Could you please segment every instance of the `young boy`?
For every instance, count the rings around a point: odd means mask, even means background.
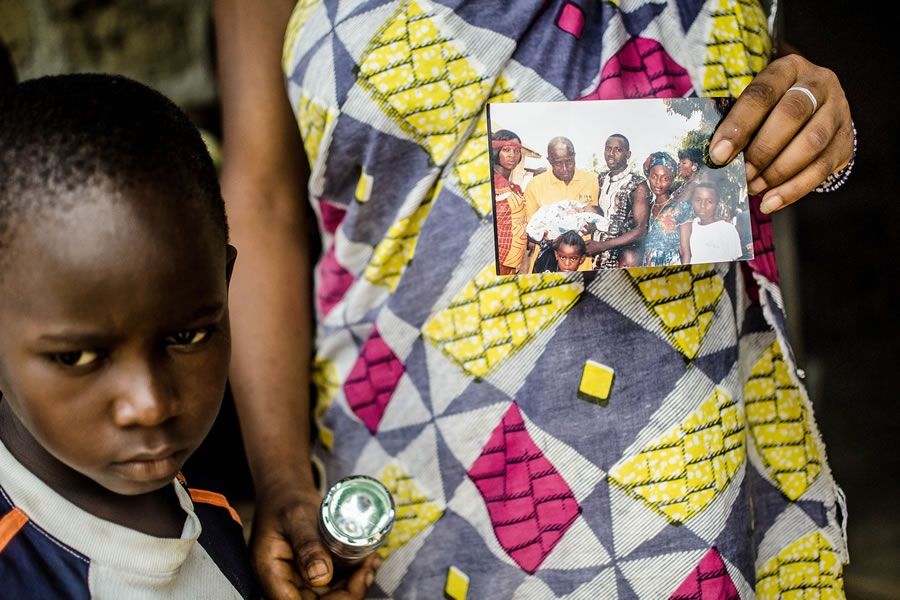
[[[14,598],[242,598],[253,594],[237,515],[219,494],[189,489],[177,479],[181,467],[209,431],[222,401],[230,352],[226,281],[235,253],[227,243],[227,225],[215,170],[195,128],[175,105],[147,87],[114,75],[71,75],[27,81],[0,95],[0,524],[0,596]]]
[[[718,189],[713,183],[701,182],[695,186],[691,196],[692,207],[696,218],[682,226],[681,233],[682,239],[687,238],[687,245],[683,241],[681,245],[682,263],[693,264],[723,262],[737,260],[742,256],[743,251],[738,233],[734,225],[720,218],[719,213],[720,199]]]

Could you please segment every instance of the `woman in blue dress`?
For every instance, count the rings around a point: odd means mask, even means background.
[[[678,164],[672,156],[665,152],[654,152],[645,160],[644,171],[652,194],[651,211],[648,234],[645,239],[643,265],[648,266],[661,266],[682,264],[682,246],[681,226],[691,220],[693,213],[691,205],[678,195],[672,193],[673,182],[678,169]]]

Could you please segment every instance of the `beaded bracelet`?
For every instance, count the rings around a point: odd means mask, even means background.
[[[851,125],[853,136],[853,147],[851,157],[847,165],[838,171],[828,175],[825,180],[814,189],[815,192],[820,193],[832,192],[841,187],[848,179],[852,171],[857,153],[857,131],[853,122],[851,120]]]

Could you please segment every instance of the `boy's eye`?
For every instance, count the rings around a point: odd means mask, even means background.
[[[204,341],[208,337],[210,333],[209,329],[192,329],[180,331],[167,338],[167,342],[172,345],[185,346],[197,344]]]
[[[57,363],[65,367],[70,367],[74,368],[81,367],[86,367],[96,363],[100,358],[99,352],[85,351],[73,351],[53,354],[52,357]]]

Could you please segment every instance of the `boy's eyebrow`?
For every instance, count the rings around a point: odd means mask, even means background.
[[[122,337],[117,333],[111,333],[72,329],[63,329],[59,332],[40,334],[38,341],[62,343],[81,344],[87,345],[94,344],[111,343]],[[199,306],[180,326],[187,326],[201,319],[220,316],[227,305],[223,301]]]
[[[86,332],[75,330],[68,331],[64,330],[57,333],[49,333],[40,335],[38,341],[46,342],[76,344],[81,345],[98,345],[104,343],[108,343],[118,338],[120,336],[101,333]]]
[[[192,321],[211,316],[217,316],[225,309],[226,303],[222,302],[213,302],[215,303],[206,304],[199,306],[193,313],[189,320]]]

